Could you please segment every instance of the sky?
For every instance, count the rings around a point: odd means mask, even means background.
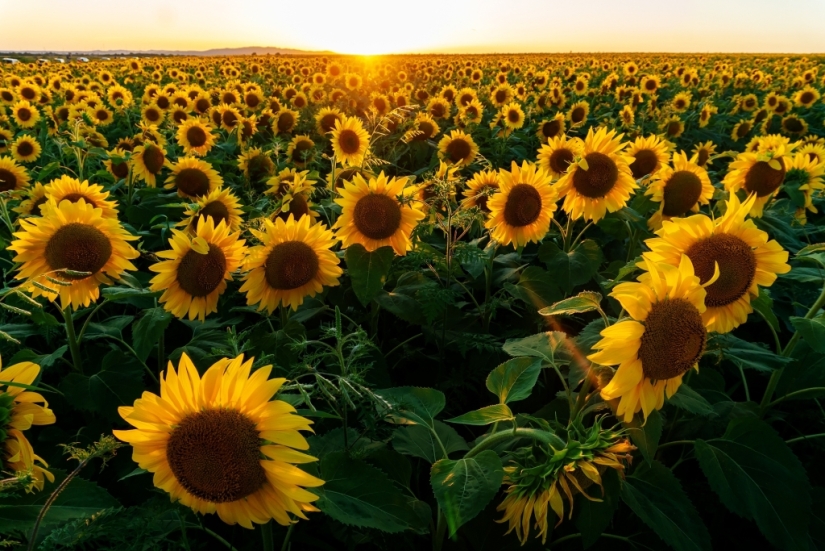
[[[114,2],[110,0],[0,0],[0,51],[78,51],[116,49],[141,50],[193,50],[253,46],[266,46],[360,54],[423,53],[619,52],[714,52],[825,53],[825,0],[485,0],[305,0],[141,0]]]

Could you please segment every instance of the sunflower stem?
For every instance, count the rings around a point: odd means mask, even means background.
[[[288,528],[281,546],[281,551],[287,551],[290,547],[290,541],[294,528],[296,524],[290,524]]]
[[[436,528],[436,531],[434,535],[433,544],[433,551],[441,551],[446,533],[447,528],[446,523],[446,519],[443,512],[439,506]]]
[[[521,438],[530,438],[548,444],[557,449],[561,449],[566,446],[565,442],[555,434],[542,430],[518,427],[513,431],[507,430],[498,432],[490,435],[465,454],[464,459],[468,459],[491,447],[510,439]]]
[[[75,332],[73,319],[69,306],[61,310],[64,320],[66,331],[68,344],[71,354],[74,367],[77,372],[82,374],[83,372],[79,346]]]
[[[274,551],[274,544],[272,530],[272,521],[270,521],[261,525],[262,547],[263,551]]]

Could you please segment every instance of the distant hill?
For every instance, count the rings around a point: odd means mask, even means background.
[[[204,56],[225,56],[257,54],[262,55],[274,55],[278,54],[285,55],[329,55],[335,53],[330,51],[309,51],[285,48],[252,46],[254,47],[220,48],[205,50],[117,50],[53,51],[12,51],[8,53],[23,54],[44,55],[48,54],[57,55],[65,55],[70,53],[74,55],[103,56],[115,56],[135,54],[144,55]]]

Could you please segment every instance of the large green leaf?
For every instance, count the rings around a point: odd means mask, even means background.
[[[820,316],[815,318],[810,319],[799,317],[790,317],[789,320],[800,334],[802,338],[811,348],[820,353],[825,353],[825,317]]]
[[[384,309],[390,312],[399,318],[409,323],[421,325],[425,320],[420,303],[415,299],[404,294],[380,290],[374,297],[377,303]]]
[[[648,462],[653,461],[663,430],[663,421],[662,416],[658,410],[653,410],[644,423],[642,420],[642,416],[638,415],[633,418],[631,422],[625,424],[629,435],[631,439]]]
[[[669,399],[668,403],[692,413],[707,417],[715,417],[717,414],[707,399],[683,382],[676,393]]]
[[[445,516],[451,537],[455,534],[459,527],[476,516],[495,496],[502,482],[504,474],[500,458],[493,450],[486,450],[469,459],[451,460],[440,460],[431,467],[431,483],[435,497]]]
[[[710,537],[693,505],[685,494],[679,481],[667,467],[655,461],[640,466],[633,475],[627,478],[622,487],[621,497],[634,513],[667,544],[677,551],[702,551],[711,549]]]
[[[508,339],[503,346],[503,350],[512,357],[527,356],[540,358],[546,362],[558,366],[570,362],[570,356],[568,348],[570,344],[565,333],[558,331],[551,331],[517,339]]]
[[[509,360],[495,368],[487,377],[486,384],[489,391],[498,396],[501,404],[505,404],[525,399],[529,396],[536,383],[538,376],[541,371],[541,361],[530,357],[523,357]]]
[[[577,515],[575,519],[575,524],[582,537],[582,544],[585,549],[593,545],[599,538],[610,522],[620,502],[621,483],[618,473],[613,469],[607,469],[602,476],[602,482],[604,489],[604,495],[600,494],[598,485],[592,485],[588,491],[590,496],[602,499],[599,501],[592,501],[582,497],[577,497]]]
[[[569,315],[594,311],[598,309],[603,298],[601,294],[593,291],[583,291],[576,296],[565,299],[539,311],[540,314],[545,316],[562,315]]]
[[[730,334],[715,335],[709,339],[706,355],[715,355],[721,359],[725,359],[744,369],[753,369],[758,371],[769,372],[781,368],[792,360],[781,356],[758,344],[745,341]]]
[[[513,413],[506,404],[502,403],[484,407],[479,409],[448,420],[447,421],[452,423],[482,426],[513,419]]]
[[[159,307],[146,310],[141,318],[132,326],[133,348],[142,361],[146,360],[151,352],[153,347],[156,346],[160,338],[172,320],[172,315],[162,308]]]
[[[729,509],[740,516],[753,521],[772,544],[783,550],[808,551],[808,526],[810,518],[810,488],[804,468],[782,439],[765,422],[752,418],[738,418],[731,421],[723,438],[709,441],[696,440],[695,450],[698,461],[712,488]]]
[[[768,290],[764,288],[759,288],[759,296],[755,299],[751,300],[751,305],[755,311],[762,315],[768,324],[777,332],[781,331],[781,327],[774,311],[773,301]]]
[[[441,444],[448,455],[457,451],[464,451],[469,449],[467,442],[451,427],[439,421],[435,421],[434,427],[438,440],[428,428],[418,425],[412,425],[395,430],[392,440],[393,446],[398,452],[421,458],[432,464],[445,457],[441,447]]]
[[[517,284],[505,283],[504,286],[507,291],[516,298],[520,299],[534,310],[539,310],[559,300],[563,295],[556,282],[555,278],[547,271],[537,266],[529,266],[522,271]]]
[[[386,412],[394,422],[405,424],[421,424],[432,428],[436,415],[445,408],[446,400],[444,393],[434,389],[418,387],[398,387],[376,391],[376,394],[388,402],[391,407]]]
[[[385,285],[394,255],[394,250],[390,247],[382,247],[372,252],[368,252],[361,244],[353,244],[346,249],[345,257],[348,273],[352,281],[352,289],[361,303],[366,307]]]
[[[558,285],[569,294],[574,286],[586,283],[595,275],[603,259],[601,249],[595,241],[588,239],[578,244],[574,250],[566,252],[550,241],[545,242],[540,248],[538,254],[541,261],[545,263],[550,273],[556,280]]]
[[[58,387],[72,406],[80,410],[95,412],[107,417],[117,416],[117,407],[124,405],[130,405],[143,393],[143,369],[130,354],[119,350],[112,350],[103,358],[100,371],[91,375],[80,374],[72,372],[64,377]]]
[[[320,497],[314,504],[323,512],[341,523],[353,526],[372,528],[391,533],[396,533],[409,529],[421,531],[426,529],[426,525],[416,513],[409,500],[394,484],[385,473],[361,460],[349,456],[343,451],[328,453],[320,462],[319,470],[320,476],[325,482],[322,487],[310,489]]]
[[[118,502],[105,490],[94,483],[76,476],[58,497],[45,515],[38,533],[38,540],[59,524],[71,519],[89,517],[104,509],[120,506]],[[16,496],[0,496],[0,533],[7,534],[18,532],[29,534],[42,507],[55,489],[66,477],[65,471],[53,468],[49,470],[56,476],[53,483],[47,481],[42,491]]]

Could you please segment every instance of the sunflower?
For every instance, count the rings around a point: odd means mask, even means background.
[[[647,223],[652,230],[661,227],[662,221],[685,215],[689,211],[698,212],[701,205],[708,205],[714,193],[714,188],[709,178],[706,170],[688,158],[685,152],[673,154],[672,165],[665,165],[656,172],[645,193],[651,197],[652,201],[659,204],[658,210]]]
[[[551,138],[538,151],[538,155],[537,162],[539,167],[556,179],[564,175],[571,163],[573,163],[575,158],[580,157],[583,149],[583,143],[581,139],[577,138],[569,138],[563,134],[558,136]]]
[[[11,145],[11,154],[18,162],[27,163],[36,161],[40,156],[42,149],[38,141],[31,136],[22,133]]]
[[[706,290],[694,272],[690,257],[681,254],[677,266],[656,263],[646,256],[641,263],[648,271],[639,277],[639,282],[628,282],[617,285],[610,294],[630,315],[631,319],[625,319],[601,331],[602,339],[593,346],[596,352],[588,356],[588,360],[601,365],[618,367],[610,382],[600,390],[603,400],[620,399],[615,414],[626,423],[631,421],[635,413],[642,409],[645,420],[653,410],[662,408],[665,398],[670,398],[678,389],[686,372],[695,367],[705,350],[710,323],[704,316]]]
[[[0,159],[0,192],[22,189],[29,185],[30,179],[28,173],[24,167],[19,166],[13,158],[2,156]]]
[[[514,91],[510,85],[506,83],[504,83],[497,86],[491,93],[490,98],[491,103],[496,107],[501,108],[513,99],[514,95]]]
[[[731,132],[730,136],[733,141],[738,141],[746,137],[753,129],[753,122],[750,120],[744,120],[735,124]]]
[[[187,218],[178,225],[189,227],[190,232],[195,233],[195,227],[201,218],[206,217],[212,219],[215,226],[223,221],[229,228],[229,232],[236,232],[240,230],[243,222],[241,205],[239,199],[227,188],[217,188],[207,195],[195,199],[195,208],[188,207],[184,214]]]
[[[781,119],[781,126],[783,133],[795,136],[802,136],[808,132],[808,125],[806,121],[797,115],[791,114]]]
[[[555,138],[564,134],[565,130],[565,118],[563,114],[557,113],[552,119],[544,120],[539,123],[536,135],[542,143],[546,143],[551,139]]]
[[[483,117],[484,108],[479,100],[474,98],[470,103],[465,106],[460,107],[457,116],[466,124],[480,124]]]
[[[413,141],[425,141],[434,137],[440,132],[440,128],[434,119],[429,115],[425,113],[419,112],[413,122],[413,128],[406,132],[402,140],[406,143]]]
[[[31,128],[35,126],[40,119],[40,114],[36,107],[32,105],[29,101],[21,100],[14,104],[11,110],[11,114],[14,121],[20,128]]]
[[[793,99],[795,104],[799,107],[810,108],[820,99],[821,95],[819,91],[807,84],[804,88],[796,92]]]
[[[668,139],[675,139],[681,136],[685,129],[684,123],[677,114],[666,118],[660,123],[660,128],[665,134]]]
[[[571,106],[567,118],[571,124],[571,128],[577,128],[584,125],[589,114],[590,108],[589,104],[585,101],[579,101]]]
[[[520,104],[516,102],[512,102],[502,107],[499,113],[501,120],[506,127],[507,131],[511,132],[522,127],[525,121],[525,114]]]
[[[483,170],[473,175],[473,177],[466,182],[467,188],[464,192],[464,198],[461,203],[463,208],[469,208],[476,207],[485,213],[489,213],[488,201],[500,188],[498,171],[492,170]]]
[[[786,273],[791,269],[787,263],[788,255],[776,241],[770,240],[767,233],[758,229],[752,220],[745,220],[756,199],[753,195],[742,204],[735,194],[730,194],[725,215],[715,221],[702,214],[663,222],[662,228],[656,232],[657,238],[647,239],[646,244],[651,250],[647,255],[653,262],[677,266],[682,255],[686,255],[691,261],[702,284],[707,286],[706,310],[701,314],[710,331],[726,333],[745,322],[752,309],[750,304],[751,296],[758,296],[758,286],[767,287],[772,285],[778,274]],[[719,271],[719,278],[710,285],[716,265]]]
[[[72,306],[76,309],[87,306],[99,297],[99,284],[112,284],[112,279],[119,279],[125,270],[137,270],[129,260],[139,257],[139,253],[129,245],[128,241],[138,239],[125,231],[117,219],[104,217],[101,209],[83,201],[73,202],[66,200],[58,203],[45,203],[43,218],[20,218],[21,231],[14,233],[16,238],[8,248],[17,253],[13,261],[23,264],[15,278],[38,282],[38,286],[31,285],[29,289],[34,297],[43,295],[53,302],[59,295],[63,309]],[[55,285],[48,281],[47,277],[62,280],[63,285]],[[75,275],[81,271],[91,275]],[[44,287],[54,289],[47,292]]]
[[[336,108],[322,107],[315,116],[316,125],[316,129],[319,135],[323,136],[333,131],[338,121],[342,121],[344,117],[343,113]]]
[[[238,165],[240,170],[252,185],[256,187],[266,181],[275,172],[275,165],[270,158],[268,153],[259,148],[254,147],[246,150],[238,157]]]
[[[165,119],[165,112],[153,102],[144,106],[141,110],[141,118],[146,124],[159,126]]]
[[[326,179],[327,187],[331,190],[336,191],[344,185],[344,182],[351,181],[356,174],[360,174],[363,178],[367,179],[375,175],[359,167],[348,167],[336,166],[327,175]]]
[[[290,216],[300,221],[305,216],[310,217],[310,222],[312,225],[319,215],[311,208],[312,204],[309,200],[313,190],[312,181],[305,179],[305,172],[297,174],[292,180],[282,179],[278,187],[279,191],[277,195],[280,200],[278,207],[271,215],[272,220],[280,218],[286,221]],[[275,188],[270,188],[270,192]]]
[[[655,174],[660,168],[668,163],[669,157],[669,149],[670,145],[667,141],[656,135],[651,134],[647,137],[638,137],[630,144],[626,151],[626,155],[633,158],[630,168],[634,179],[639,180],[647,176]]]
[[[615,212],[624,207],[632,191],[638,187],[633,177],[629,164],[633,159],[623,152],[626,145],[621,143],[622,134],[617,136],[615,130],[609,131],[604,127],[595,132],[591,127],[584,141],[581,159],[571,164],[567,172],[556,185],[560,197],[564,197],[563,209],[574,219],[583,218],[596,222],[604,218],[606,212]]]
[[[0,127],[0,154],[8,152],[12,142],[14,138],[14,134],[8,129]]]
[[[34,185],[29,187],[25,192],[25,197],[18,206],[12,210],[23,216],[41,216],[41,206],[47,203],[48,199],[46,195],[46,188],[39,182]]]
[[[118,214],[116,201],[107,200],[110,194],[104,190],[102,185],[91,184],[87,181],[82,182],[67,175],[64,175],[51,181],[44,187],[47,199],[57,204],[65,200],[74,203],[82,200],[96,208],[101,209],[103,217],[117,219]]]
[[[294,414],[294,408],[286,402],[272,399],[286,379],[270,379],[271,365],[261,367],[251,374],[254,357],[244,362],[244,356],[216,361],[202,376],[185,353],[180,358],[177,373],[171,362],[160,387],[160,396],[147,392],[130,407],[119,407],[119,414],[136,429],[113,431],[116,437],[133,445],[133,459],[141,468],[154,473],[154,484],[169,493],[171,498],[201,514],[216,513],[226,523],[252,528],[252,523],[264,524],[274,518],[281,526],[294,523],[290,513],[306,520],[305,512],[318,511],[310,503],[319,498],[303,488],[322,486],[323,481],[302,471],[295,464],[311,462],[316,459],[296,450],[308,450],[308,444],[298,430],[310,430],[311,421]]]
[[[794,205],[814,213],[818,212],[812,201],[812,196],[815,191],[819,191],[825,188],[823,181],[825,174],[825,163],[821,163],[811,159],[805,152],[800,151],[793,157],[789,163],[783,188],[790,197]]]
[[[465,166],[470,164],[475,158],[478,153],[478,148],[471,135],[459,130],[453,130],[448,136],[446,133],[438,143],[438,152],[439,158],[444,160],[448,163],[458,166]]]
[[[305,180],[308,186],[314,185],[314,180],[307,179],[308,171],[299,171],[293,168],[285,168],[276,175],[268,179],[266,183],[268,187],[264,194],[271,195],[277,199],[281,198],[287,193],[291,186],[303,186]]]
[[[345,182],[344,187],[339,189],[341,197],[334,201],[342,207],[342,213],[335,223],[336,234],[345,248],[359,242],[370,252],[385,246],[392,246],[397,255],[404,256],[412,246],[410,235],[417,222],[426,216],[417,207],[402,204],[398,199],[407,183],[407,178],[387,178],[382,170],[378,177],[366,180],[360,175],[355,175],[351,182]]]
[[[358,117],[350,117],[342,116],[342,118],[336,121],[332,134],[332,146],[337,161],[345,165],[352,166],[361,165],[369,145],[369,136]]]
[[[136,146],[130,159],[132,166],[133,173],[136,179],[145,181],[149,187],[156,187],[157,183],[157,177],[163,168],[170,165],[163,147],[162,146],[147,140],[143,145]]]
[[[767,137],[759,140],[756,151],[744,152],[739,154],[734,161],[729,164],[728,171],[723,180],[726,189],[733,194],[743,188],[747,194],[755,194],[756,199],[750,203],[753,209],[750,214],[757,217],[761,216],[765,205],[770,201],[780,188],[785,180],[786,172],[793,146],[772,137]]]
[[[486,202],[491,215],[485,225],[490,231],[491,237],[502,245],[513,243],[515,247],[521,247],[530,242],[540,242],[548,231],[553,213],[556,209],[557,192],[556,187],[550,185],[553,177],[535,164],[525,161],[520,168],[513,160],[510,171],[500,170],[499,175],[500,190]]]
[[[284,134],[291,133],[295,127],[299,119],[299,112],[287,108],[283,108],[275,114],[275,119],[272,125],[272,129],[275,134]]]
[[[46,479],[53,482],[55,477],[44,467],[48,467],[45,461],[35,454],[31,445],[23,432],[33,425],[47,425],[55,423],[56,419],[45,398],[38,393],[25,390],[24,386],[16,385],[33,385],[40,372],[40,366],[31,362],[21,362],[0,371],[0,379],[6,387],[0,391],[0,433],[4,438],[3,471],[8,472],[31,472],[34,479],[33,487],[42,490]]]
[[[179,197],[199,198],[207,195],[223,185],[223,178],[214,170],[209,162],[193,157],[185,157],[180,159],[171,167],[172,173],[166,180],[164,189],[176,189]]]
[[[195,118],[189,118],[179,126],[176,131],[176,138],[178,145],[182,148],[185,155],[193,155],[204,156],[211,150],[215,143],[215,137],[210,128],[205,122]]]
[[[706,142],[696,144],[692,152],[691,161],[703,168],[705,168],[713,163],[712,158],[716,151],[716,146],[711,140]]]
[[[308,135],[298,135],[291,140],[286,152],[287,156],[296,167],[304,168],[313,160],[315,151],[315,143],[310,139]]]
[[[297,310],[306,297],[313,297],[325,287],[337,286],[342,272],[337,255],[331,250],[338,240],[324,224],[312,224],[308,216],[297,221],[290,215],[286,220],[279,218],[264,221],[263,231],[252,229],[252,233],[261,241],[261,245],[250,248],[244,262],[244,269],[248,272],[240,291],[246,293],[248,305],[258,305],[258,310],[266,310],[271,314],[279,305]]]
[[[151,281],[151,291],[164,291],[159,300],[167,311],[180,318],[198,319],[204,321],[206,316],[216,311],[218,299],[227,287],[226,280],[232,281],[231,273],[238,269],[242,262],[245,250],[245,241],[239,238],[240,232],[231,233],[228,225],[222,219],[216,226],[214,217],[199,218],[192,237],[183,231],[172,230],[174,236],[168,240],[173,249],[157,253],[158,257],[165,259],[149,267],[151,271],[158,273]]]
[[[231,105],[226,104],[222,104],[217,107],[217,109],[220,114],[220,127],[229,132],[234,131],[239,125],[243,117],[238,109]]]
[[[108,172],[114,177],[116,181],[125,180],[129,175],[129,162],[123,159],[126,155],[126,151],[116,146],[113,150],[107,152],[108,156],[103,162]]]

